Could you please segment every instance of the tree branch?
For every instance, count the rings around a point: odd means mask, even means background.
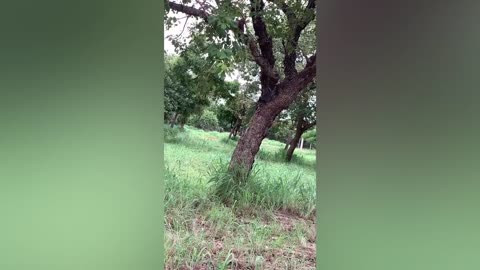
[[[245,18],[240,18],[236,24],[239,29],[241,36],[243,36],[246,44],[250,51],[255,61],[260,67],[262,75],[268,77],[269,84],[261,88],[264,90],[269,89],[278,82],[279,78],[278,72],[275,69],[275,59],[273,51],[273,42],[267,31],[267,27],[262,17],[262,13],[265,5],[263,0],[250,0],[251,7],[250,8],[253,26],[257,40],[251,35],[244,33]],[[188,15],[203,19],[208,22],[209,13],[201,9],[176,3],[172,1],[168,1],[168,4],[171,9]]]
[[[284,71],[286,78],[291,77],[297,74],[296,66],[297,52],[298,43],[301,33],[306,27],[314,18],[316,16],[308,16],[309,12],[313,12],[315,9],[315,0],[309,0],[306,6],[304,13],[308,15],[302,18],[298,18],[293,11],[289,5],[283,0],[268,0],[280,8],[287,18],[288,23],[290,30],[290,34],[287,38],[285,56],[283,61],[284,67]]]
[[[307,4],[307,9],[315,9],[316,7],[316,0],[309,0]]]
[[[190,17],[191,16],[187,16],[182,30],[180,34],[178,34],[176,38],[179,38],[183,33],[186,27],[188,20]]]
[[[281,9],[286,16],[289,21],[293,19],[295,19],[295,15],[288,4],[283,0],[266,0],[274,4]]]
[[[168,1],[168,5],[172,10],[196,17],[203,19],[207,21],[210,14],[209,14],[205,11],[197,8],[176,3],[172,1]]]
[[[255,62],[259,65],[262,72],[273,80],[277,80],[277,82],[279,78],[278,74],[270,64],[267,60],[267,59],[262,56],[260,52],[256,42],[252,36],[247,36],[249,49],[253,57]]]
[[[305,89],[308,85],[308,84],[312,82],[316,75],[316,54],[315,54],[309,58],[306,65],[304,69],[293,76],[285,78],[282,82],[280,82],[278,86],[285,94],[298,93]]]
[[[269,36],[265,22],[263,21],[262,14],[265,5],[263,0],[250,0],[251,6],[251,14],[253,26],[256,35],[258,39],[258,43],[260,48],[261,53],[271,67],[274,67],[275,63],[275,58],[273,52],[273,45],[272,38]]]
[[[305,124],[302,128],[302,130],[305,131],[315,126],[316,125],[316,121],[314,121],[310,123],[306,122],[303,123]]]

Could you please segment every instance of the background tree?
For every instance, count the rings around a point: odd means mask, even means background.
[[[204,109],[210,105],[212,100],[216,100],[220,98],[228,98],[238,91],[239,83],[230,82],[226,82],[224,75],[213,73],[206,73],[202,70],[209,65],[207,59],[201,55],[198,49],[194,46],[189,46],[182,51],[180,55],[176,56],[166,56],[165,92],[165,119],[170,122],[172,128],[179,120],[181,128],[185,124],[190,116],[194,115],[201,116]],[[210,83],[204,83],[207,79]]]
[[[316,147],[316,143],[317,137],[316,129],[312,129],[304,133],[303,137],[305,141],[306,141],[314,148]]]
[[[299,143],[301,139],[303,134],[308,130],[316,126],[316,99],[315,92],[316,88],[314,83],[312,83],[307,90],[302,93],[297,99],[291,107],[291,111],[292,117],[295,121],[295,132],[293,137],[289,143],[288,149],[286,153],[286,160],[291,162],[293,155],[294,151]]]
[[[195,113],[201,112],[203,108],[209,104],[209,101],[206,93],[198,89],[195,83],[195,75],[190,68],[188,61],[183,57],[178,56],[174,57],[169,56],[165,58],[166,62],[165,87],[164,91],[165,101],[165,117],[172,127],[176,124],[180,117],[183,124],[189,116]]]
[[[310,31],[314,31],[313,23],[315,16],[315,1],[287,0],[270,0],[266,3],[262,0],[238,1],[219,1],[211,2],[206,0],[193,2],[187,0],[180,3],[172,1],[166,1],[167,13],[167,23],[169,23],[168,11],[173,10],[201,19],[192,30],[190,42],[196,43],[198,48],[202,48],[207,53],[211,68],[208,72],[215,70],[220,74],[224,74],[233,67],[232,62],[240,62],[247,58],[255,62],[259,69],[260,93],[254,113],[244,134],[240,138],[230,161],[230,169],[242,168],[247,174],[251,169],[262,141],[267,135],[270,128],[279,114],[290,106],[301,92],[311,83],[316,73],[316,54],[299,57],[299,40],[306,28]],[[280,69],[277,61],[274,43],[282,45],[283,60]],[[302,63],[301,72],[297,70],[298,62]],[[178,47],[185,46],[177,43]],[[249,55],[245,54],[248,49]]]
[[[282,141],[287,141],[289,137],[292,132],[292,125],[290,117],[288,113],[289,112],[285,110],[280,113],[277,117],[277,118],[274,122],[267,135],[267,139],[268,138],[272,140]]]

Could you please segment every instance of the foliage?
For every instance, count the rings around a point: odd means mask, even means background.
[[[234,94],[225,99],[223,99],[223,103],[214,106],[214,110],[217,115],[219,122],[220,127],[224,130],[229,130],[234,127],[236,123],[240,123],[242,127],[246,125],[253,114],[255,108],[255,104],[254,99],[251,94],[248,88],[250,84],[238,86],[238,91]]]
[[[249,45],[249,40],[255,40],[254,35],[265,35],[270,38],[273,55],[276,59],[280,59],[293,52],[298,56],[294,61],[298,69],[302,69],[306,65],[307,57],[315,54],[315,24],[313,20],[315,16],[314,1],[299,1],[295,0],[277,1],[234,1],[206,1],[184,0],[178,2],[172,1],[166,1],[165,23],[168,28],[181,22],[175,15],[178,11],[187,14],[191,24],[188,30],[188,39],[180,40],[174,36],[168,37],[180,55],[183,51],[195,49],[196,55],[201,55],[205,62],[198,76],[202,79],[198,82],[212,86],[216,84],[206,78],[217,76],[221,79],[235,70],[240,71],[243,76],[258,78],[260,67],[256,59],[252,55],[252,49]],[[280,73],[280,78],[285,78],[283,61],[275,61],[275,71]],[[266,28],[261,30],[252,24],[256,17],[261,18],[261,22]],[[263,48],[261,57],[267,57]],[[168,4],[175,4],[173,8]],[[183,8],[190,7],[188,11]],[[254,46],[264,46],[258,44]],[[261,88],[257,88],[257,93]]]
[[[216,115],[213,111],[207,110],[202,113],[202,114],[197,116],[190,119],[189,124],[195,127],[205,130],[213,131],[219,129],[219,123]]]
[[[298,97],[294,102],[289,109],[289,113],[291,118],[296,121],[301,117],[304,121],[308,123],[312,123],[316,121],[316,94],[315,96],[316,88],[316,83],[311,83],[305,91],[300,95]]]
[[[165,94],[165,119],[168,120],[173,114],[178,114],[186,121],[192,114],[201,115],[203,110],[211,104],[213,100],[224,99],[229,99],[237,93],[239,88],[239,83],[225,81],[223,77],[211,73],[206,75],[203,70],[208,64],[206,60],[198,54],[198,50],[193,46],[183,51],[179,56],[166,55],[166,59]]]
[[[291,119],[288,118],[288,114],[285,112],[279,116],[272,126],[267,135],[267,138],[284,142],[286,142],[291,135],[293,128]]]
[[[187,61],[185,57],[178,57],[166,56],[166,68],[164,94],[165,102],[165,115],[166,121],[171,114],[175,113],[183,115],[184,118],[188,118],[192,114],[201,112],[202,109],[210,103],[206,92],[196,85],[195,75],[191,69],[191,65],[192,60]]]
[[[316,145],[317,136],[316,131],[316,129],[312,129],[314,130],[310,130],[304,133],[303,138],[309,143],[313,145]]]

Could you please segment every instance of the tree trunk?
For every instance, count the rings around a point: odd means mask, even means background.
[[[286,138],[288,139],[287,140],[285,145],[284,150],[287,150],[289,146],[292,139],[290,136]]]
[[[244,176],[248,176],[254,164],[256,154],[258,153],[260,146],[274,122],[276,117],[285,109],[289,107],[298,95],[311,81],[315,75],[315,71],[314,66],[309,66],[302,71],[296,78],[283,81],[275,86],[271,86],[268,91],[264,90],[266,86],[262,85],[262,94],[259,99],[255,112],[248,125],[248,128],[242,133],[234,151],[229,166],[229,170],[239,176],[238,180],[241,180]]]
[[[235,137],[236,137],[239,130],[241,126],[242,122],[240,118],[237,118],[237,119],[234,125],[231,130],[230,134],[229,135],[229,140],[232,136]]]
[[[303,140],[302,136],[304,132],[315,126],[316,122],[317,121],[314,121],[310,123],[305,121],[303,117],[304,116],[300,116],[297,123],[296,128],[295,135],[290,144],[290,146],[288,150],[287,149],[286,159],[289,163],[292,159],[295,148],[297,147],[301,147],[299,148],[303,149]],[[300,140],[302,142],[299,144]]]
[[[231,130],[230,135],[229,133],[229,138],[230,140],[233,136],[234,139],[237,135],[238,129],[237,131],[237,126],[234,126]]]
[[[248,176],[254,164],[256,154],[258,153],[260,146],[274,122],[275,118],[280,114],[282,110],[287,109],[293,102],[302,90],[311,83],[316,73],[315,64],[315,56],[313,56],[305,68],[294,77],[283,80],[277,84],[277,80],[272,80],[265,76],[263,69],[260,73],[260,77],[262,93],[257,103],[257,107],[253,116],[250,121],[246,130],[242,133],[234,151],[229,166],[229,171],[236,174],[237,181],[244,179],[243,177]]]
[[[233,134],[235,125],[234,123],[232,124],[231,125],[231,126],[228,138],[230,140]]]
[[[177,111],[176,113],[175,111],[174,114],[171,119],[170,122],[170,127],[173,128],[176,123],[178,115]]]
[[[180,121],[180,129],[183,130],[184,130],[184,125],[186,124],[187,118],[182,115],[179,116],[181,116]]]
[[[232,156],[229,167],[230,170],[238,168],[242,174],[244,176],[250,172],[254,163],[256,154],[258,153],[261,143],[266,136],[269,129],[272,125],[276,117],[284,108],[284,107],[274,103],[270,104],[259,104],[247,128],[239,140]]]
[[[295,135],[293,139],[291,140],[289,149],[288,150],[286,154],[286,159],[289,163],[292,159],[293,155],[295,149],[299,143],[299,142],[304,131],[302,128],[297,126],[297,127]]]

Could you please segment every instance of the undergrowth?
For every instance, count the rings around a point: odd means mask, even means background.
[[[293,175],[288,179],[284,177],[273,176],[269,174],[265,168],[255,167],[247,178],[243,179],[239,179],[235,176],[237,174],[228,170],[228,164],[222,164],[218,163],[211,167],[210,175],[211,191],[221,202],[240,210],[248,208],[275,210],[285,210],[305,216],[310,216],[315,208],[315,183],[310,183],[303,181],[300,173]]]
[[[282,143],[269,140],[264,140],[253,170],[247,178],[239,179],[227,167],[236,142],[228,139],[228,133],[208,132],[186,126],[184,131],[165,131],[165,187],[166,269],[315,269],[315,226],[312,221],[315,216],[315,175],[313,167],[307,165],[315,162],[315,151],[299,151],[305,163],[285,163],[278,158],[278,152],[284,148]]]

